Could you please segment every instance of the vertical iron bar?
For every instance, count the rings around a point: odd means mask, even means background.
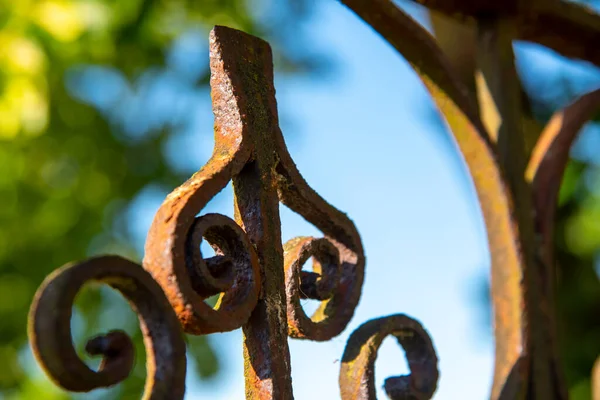
[[[534,212],[531,188],[525,180],[526,159],[520,100],[519,81],[514,62],[512,42],[517,36],[517,21],[513,18],[488,17],[478,19],[478,64],[479,68],[478,85],[479,92],[488,94],[492,103],[481,114],[491,135],[496,139],[498,161],[513,195],[514,209],[513,219],[518,228],[522,264],[520,288],[513,300],[521,301],[522,315],[518,323],[522,336],[521,349],[502,349],[520,355],[522,359],[513,375],[519,377],[513,382],[501,382],[502,377],[496,374],[494,385],[495,397],[507,398],[548,399],[563,399],[567,396],[562,384],[562,379],[557,361],[553,312],[554,303],[550,293],[545,286],[549,266],[545,264],[539,252],[542,241],[536,235],[534,228]],[[491,282],[494,297],[503,294],[494,292],[495,282]],[[502,387],[503,393],[498,393]]]
[[[261,268],[262,292],[258,302],[247,323],[243,326],[246,387],[246,398],[251,399],[274,399],[289,400],[293,399],[291,380],[290,356],[287,340],[287,325],[283,257],[278,198],[275,171],[278,159],[274,134],[278,128],[278,120],[273,79],[272,53],[268,43],[239,31],[217,27],[213,30],[219,41],[225,71],[230,77],[233,87],[233,92],[239,100],[240,114],[246,122],[244,136],[250,138],[250,145],[253,149],[251,159],[233,180],[235,199],[235,219],[246,232],[257,252]]]
[[[247,399],[292,399],[290,358],[287,340],[287,331],[286,302],[284,288],[283,251],[282,247],[277,193],[271,179],[272,156],[267,152],[257,155],[257,160],[247,165],[233,181],[235,196],[236,221],[246,230],[251,241],[256,247],[261,267],[263,290],[258,302],[247,323],[243,326],[244,338],[244,352]]]

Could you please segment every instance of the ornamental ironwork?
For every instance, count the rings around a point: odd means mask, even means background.
[[[211,94],[215,119],[215,147],[208,163],[167,197],[155,216],[147,238],[142,266],[117,256],[103,256],[64,266],[48,276],[39,289],[31,308],[28,333],[34,354],[52,380],[69,391],[84,392],[124,381],[133,367],[134,347],[126,333],[116,330],[87,341],[86,352],[103,357],[98,370],[92,370],[79,358],[72,343],[70,323],[73,302],[80,287],[92,280],[110,285],[126,298],[138,314],[147,352],[145,399],[182,399],[185,391],[186,360],[183,333],[199,335],[242,329],[247,399],[293,399],[288,338],[327,341],[340,334],[351,320],[360,298],[366,261],[359,233],[351,219],[328,203],[304,181],[288,152],[278,122],[271,49],[267,42],[234,29],[218,26],[210,33]],[[599,52],[585,46],[600,43],[600,17],[577,5],[555,1],[420,1],[427,6],[475,26],[478,39],[478,92],[492,102],[497,115],[492,119],[477,110],[477,101],[465,87],[431,35],[389,0],[346,0],[342,1],[395,47],[415,68],[451,130],[469,168],[485,220],[492,258],[491,275],[495,328],[496,356],[492,399],[568,399],[557,349],[554,313],[553,220],[558,190],[570,147],[582,125],[600,108],[600,89],[582,96],[551,119],[530,156],[526,153],[521,127],[519,90],[511,43],[518,39],[536,41],[566,55],[600,64]],[[342,358],[339,379],[341,399],[375,399],[374,366],[378,348],[386,336],[395,336],[405,352],[411,374],[386,379],[385,390],[391,399],[429,399],[434,395],[438,380],[437,355],[431,338],[418,321],[400,313],[366,322],[351,334]],[[323,232],[323,238],[297,237],[282,245],[279,206],[280,201]],[[205,205],[231,181],[234,189],[235,220],[219,214],[200,214]],[[301,299],[320,300],[320,308],[310,317],[302,310]],[[203,239],[215,250],[215,256],[205,259],[199,249]],[[212,308],[203,300],[219,294],[218,303]],[[303,264],[313,258],[312,272],[302,270]],[[543,26],[550,21],[560,21],[556,29]]]

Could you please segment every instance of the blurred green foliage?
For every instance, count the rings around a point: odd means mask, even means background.
[[[565,367],[571,398],[575,400],[591,399],[591,371],[595,361],[600,355],[600,279],[599,257],[600,253],[600,182],[598,178],[600,171],[600,160],[597,146],[595,160],[584,160],[572,159],[563,183],[563,195],[558,212],[556,240],[557,276],[558,280],[557,290],[559,333],[562,360]],[[596,130],[587,133],[596,137],[595,142],[600,138],[599,122],[596,122]]]
[[[177,118],[173,117],[172,109],[161,109],[161,104],[171,102],[174,91],[187,99],[204,96],[208,99],[208,53],[197,52],[174,61],[170,59],[172,47],[189,32],[197,32],[206,46],[209,30],[216,24],[227,25],[268,39],[273,44],[277,68],[284,73],[302,73],[315,69],[319,57],[306,51],[294,51],[301,38],[299,26],[310,10],[309,1],[279,1],[272,7],[267,3],[238,0],[16,0],[0,0],[0,319],[0,397],[11,399],[64,399],[72,396],[55,388],[39,370],[28,352],[26,333],[27,312],[35,290],[49,272],[67,262],[102,253],[119,254],[138,261],[143,257],[124,216],[133,198],[151,184],[168,191],[180,184],[193,172],[193,168],[176,168],[177,163],[169,162],[168,145],[173,134],[192,119],[195,110],[193,102],[178,108]],[[87,337],[118,327],[132,333],[138,347],[136,366],[131,378],[118,387],[81,398],[139,398],[145,378],[145,358],[136,317],[125,301],[109,289],[91,287],[82,291],[74,309],[73,326],[75,343],[80,349]],[[199,377],[212,377],[218,369],[218,359],[207,338],[189,338],[189,357]],[[212,118],[201,122],[212,141]],[[277,19],[270,18],[264,10],[276,7]],[[193,160],[196,169],[203,160]]]

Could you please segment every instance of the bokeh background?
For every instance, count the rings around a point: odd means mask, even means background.
[[[81,349],[88,337],[117,327],[131,333],[139,347],[133,375],[118,387],[75,396],[56,388],[37,367],[26,342],[27,312],[35,290],[50,271],[68,262],[107,252],[141,261],[144,240],[153,215],[166,195],[209,160],[213,141],[208,75],[208,31],[217,24],[238,28],[267,39],[274,47],[277,94],[281,123],[290,152],[308,183],[324,198],[355,220],[367,252],[367,273],[362,300],[348,329],[328,343],[290,342],[296,399],[338,399],[337,375],[345,341],[352,330],[370,318],[402,312],[419,319],[431,333],[439,354],[441,374],[437,399],[485,399],[489,393],[493,361],[493,341],[487,284],[489,257],[482,221],[469,175],[449,134],[413,71],[399,55],[347,9],[333,0],[127,0],[0,0],[0,361],[0,399],[139,399],[145,377],[145,358],[137,321],[128,304],[108,288],[91,286],[79,295],[72,320],[75,344]],[[600,352],[600,290],[597,257],[600,245],[600,124],[589,123],[572,153],[561,192],[557,234],[561,349],[572,399],[590,399],[590,366]],[[526,112],[533,131],[577,96],[600,86],[600,71],[590,64],[566,59],[537,45],[516,42],[517,66],[528,102]],[[242,399],[244,394],[240,331],[200,337],[187,336],[189,368],[186,398]],[[470,32],[403,0],[399,4],[433,32],[461,71],[469,71]],[[388,376],[408,371],[403,354],[390,339],[385,341],[377,362],[377,386]],[[282,205],[283,240],[300,235],[319,235],[316,229]],[[232,216],[232,192],[229,186],[205,209]],[[587,2],[598,9],[600,2]]]

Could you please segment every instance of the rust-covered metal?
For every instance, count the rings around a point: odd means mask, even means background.
[[[146,243],[143,267],[117,256],[98,257],[58,269],[41,284],[31,308],[29,335],[34,354],[52,380],[69,391],[84,392],[117,384],[130,374],[134,358],[132,341],[119,330],[90,339],[85,349],[89,354],[104,356],[98,372],[91,369],[76,355],[70,332],[71,309],[78,290],[89,281],[104,282],[124,294],[138,314],[146,347],[148,376],[143,399],[180,399],[184,396],[186,361],[182,332],[198,335],[242,329],[247,400],[293,400],[289,338],[326,342],[345,331],[359,302],[365,273],[365,253],[357,228],[346,215],[326,202],[303,180],[288,151],[278,122],[271,47],[265,41],[234,29],[218,26],[210,33],[210,60],[215,142],[212,157],[198,172],[167,196],[154,218]],[[567,398],[556,342],[553,281],[552,233],[555,204],[569,150],[579,130],[600,106],[600,89],[584,95],[551,119],[529,158],[521,130],[520,92],[511,42],[526,36],[571,55],[596,62],[590,54],[568,36],[563,43],[539,24],[529,29],[522,24],[535,15],[563,20],[578,27],[587,41],[597,32],[597,15],[561,2],[505,2],[461,0],[421,2],[476,26],[476,94],[467,88],[433,37],[390,0],[341,0],[410,62],[432,97],[437,110],[452,133],[474,183],[485,222],[491,253],[491,289],[493,298],[496,357],[491,399],[563,400]],[[416,319],[399,314],[368,321],[351,334],[342,359],[339,382],[342,400],[375,400],[375,360],[384,337],[394,336],[405,352],[411,374],[385,380],[384,388],[390,399],[430,399],[435,394],[439,376],[436,351],[429,335]],[[324,237],[297,237],[282,245],[279,206],[281,202],[319,229]],[[234,219],[218,214],[201,214],[205,207],[230,181],[234,190]],[[301,305],[303,298],[321,301],[317,311],[308,316]],[[204,258],[199,248],[204,239],[213,247],[216,256]],[[598,365],[593,368],[594,398],[599,398]],[[204,300],[217,294],[219,299],[213,308]],[[304,267],[312,259],[312,271]]]
[[[397,314],[368,321],[355,330],[348,340],[342,359],[339,380],[342,400],[375,400],[375,364],[378,350],[385,338],[390,335],[394,336],[404,350],[411,373],[405,376],[390,377],[385,380],[384,388],[389,398],[393,400],[405,400],[412,399],[427,400],[432,398],[436,389],[439,375],[438,366],[438,359],[430,337],[419,322],[403,314]]]
[[[326,341],[338,335],[345,327],[351,318],[360,296],[360,289],[363,277],[362,264],[357,275],[357,255],[346,248],[341,244],[326,238],[299,237],[289,241],[284,245],[285,257],[285,286],[287,297],[288,332],[291,337],[321,341]],[[318,310],[310,317],[306,315],[300,303],[301,299],[321,300],[321,304]],[[313,261],[313,272],[302,271],[302,267],[311,257]]]
[[[211,33],[211,83],[215,124],[215,145],[213,154],[207,164],[182,185],[169,194],[155,215],[146,242],[143,264],[161,286],[166,294],[187,333],[200,334],[229,331],[239,328],[247,321],[258,300],[261,283],[258,257],[246,233],[237,223],[224,216],[196,217],[208,202],[228,184],[233,177],[239,174],[251,156],[252,142],[244,116],[247,111],[234,95],[234,87],[237,77],[231,77],[226,74],[227,63],[218,54],[218,28]],[[232,280],[224,281],[203,265],[199,248],[202,237],[210,240],[212,236],[205,236],[206,232],[213,231],[212,240],[226,241],[223,233],[228,230],[229,252],[217,242],[210,243],[219,252],[231,259],[230,263],[222,264],[221,274],[230,275]],[[200,281],[213,282],[223,293],[214,309],[203,301],[215,291],[204,293],[193,288]]]
[[[265,41],[232,29],[216,26],[210,38],[211,88],[215,118],[215,146],[212,157],[200,171],[169,195],[157,213],[147,239],[144,266],[164,289],[186,332],[193,334],[202,334],[243,328],[247,397],[253,399],[292,399],[290,362],[287,336],[325,341],[341,333],[350,320],[359,301],[364,274],[365,257],[358,231],[350,219],[323,200],[302,178],[288,152],[278,124],[271,49]],[[282,245],[279,212],[280,201],[325,233],[325,238],[313,239],[327,249],[327,265],[334,265],[333,275],[329,270],[300,274],[299,268],[291,279],[284,271],[284,249]],[[209,200],[229,183],[233,182],[235,201],[235,223],[223,216],[197,216]],[[322,300],[321,310],[312,319],[319,322],[297,324],[298,311],[303,313],[296,296],[299,286],[314,299]],[[217,259],[206,263],[198,250],[202,236],[217,250]],[[214,311],[203,302],[204,298],[222,292]],[[230,233],[227,240],[217,229],[216,217]],[[309,254],[319,259],[324,254]],[[286,266],[289,251],[286,244]],[[224,245],[226,240],[237,244]]]
[[[523,301],[519,328],[523,334],[523,350],[520,361],[521,374],[514,374],[516,378],[493,387],[498,396],[512,397],[514,392],[529,392],[533,398],[552,399],[565,399],[567,395],[557,353],[558,349],[552,304],[554,299],[544,286],[545,279],[551,266],[539,258],[539,242],[536,237],[533,214],[532,189],[525,179],[525,172],[527,162],[521,100],[520,85],[515,66],[512,44],[517,32],[517,20],[513,17],[479,18],[477,29],[478,92],[482,95],[486,93],[489,100],[483,118],[488,130],[496,139],[499,165],[505,174],[514,203],[514,218],[517,225],[522,262],[521,270],[522,278],[519,296]]]
[[[97,388],[112,386],[127,378],[133,366],[134,356],[133,343],[123,331],[113,331],[89,340],[85,349],[90,355],[103,357],[98,371],[91,370],[79,357],[74,348],[71,335],[71,316],[75,297],[82,286],[91,281],[104,283],[119,291],[130,303],[139,316],[147,355],[147,379],[143,399],[152,400],[183,399],[185,387],[186,361],[185,346],[179,322],[160,287],[141,266],[118,256],[103,256],[64,266],[48,276],[36,293],[30,312],[28,332],[33,353],[50,378],[65,389],[76,392],[87,392]]]

